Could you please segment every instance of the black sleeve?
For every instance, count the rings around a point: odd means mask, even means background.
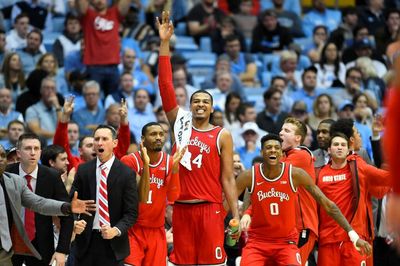
[[[54,42],[53,47],[53,53],[55,56],[58,62],[59,67],[63,67],[64,65],[64,57],[63,46],[62,46],[60,41],[58,39]]]
[[[256,26],[253,31],[252,37],[251,50],[252,53],[265,52],[272,52],[267,50],[269,49],[264,49],[264,48],[261,44],[263,37],[262,31],[260,30],[259,26]]]
[[[382,153],[381,144],[380,140],[372,140],[371,138],[371,143],[373,155],[374,162],[377,168],[380,168],[382,163]]]

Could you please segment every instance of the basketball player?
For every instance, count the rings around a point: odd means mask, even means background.
[[[194,92],[190,99],[190,112],[178,108],[172,83],[172,74],[170,62],[169,41],[173,33],[173,26],[168,12],[163,12],[161,21],[157,19],[161,43],[159,51],[159,85],[163,106],[174,133],[176,146],[180,147],[189,145],[180,163],[179,173],[181,188],[181,193],[174,205],[173,216],[174,240],[174,248],[169,258],[171,263],[175,264],[194,265],[202,264],[213,265],[225,265],[226,257],[224,250],[224,218],[226,214],[222,204],[224,194],[234,218],[239,219],[237,203],[236,187],[233,172],[233,141],[230,133],[222,128],[209,123],[210,116],[213,111],[213,97],[207,92],[203,90]]]
[[[125,156],[120,160],[138,173],[139,185],[139,215],[137,221],[134,226],[129,229],[128,233],[130,244],[130,254],[125,260],[125,264],[132,265],[166,265],[167,253],[167,249],[166,236],[164,226],[164,218],[166,206],[166,199],[173,203],[178,197],[180,192],[179,175],[179,161],[185,151],[176,152],[173,159],[166,153],[162,151],[165,141],[165,134],[162,126],[154,121],[145,125],[142,129],[142,134],[140,148],[142,150]]]
[[[355,246],[361,249],[361,253],[369,255],[371,251],[371,246],[357,235],[335,204],[326,197],[314,183],[311,177],[303,170],[285,162],[280,162],[282,155],[282,140],[276,134],[268,134],[261,139],[262,154],[264,162],[260,164],[255,164],[252,169],[244,172],[237,178],[237,193],[241,193],[247,187],[251,193],[252,213],[251,224],[247,213],[241,223],[242,230],[248,231],[248,241],[243,251],[241,265],[245,266],[250,265],[282,265],[301,265],[301,257],[297,246],[298,234],[296,227],[296,211],[297,191],[299,187],[304,187],[335,221],[350,235]]]

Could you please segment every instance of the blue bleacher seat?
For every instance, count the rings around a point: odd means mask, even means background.
[[[200,50],[206,52],[212,52],[211,42],[211,38],[209,37],[201,37],[200,40]]]
[[[175,50],[180,53],[186,52],[189,51],[198,51],[199,49],[198,45],[194,42],[193,38],[189,36],[177,36],[175,47]]]
[[[183,36],[187,35],[186,28],[186,23],[184,22],[179,22],[178,24],[177,22],[176,28],[175,26],[174,33],[178,36]]]
[[[5,31],[7,32],[11,30],[12,26],[11,20],[9,19],[4,19],[4,23]]]
[[[63,32],[64,28],[64,24],[65,18],[63,17],[55,17],[53,18],[52,19],[52,24],[53,32],[55,32],[59,33]]]
[[[53,45],[55,41],[60,34],[61,33],[52,32],[54,33],[46,33],[44,36],[44,38],[43,43],[45,47],[47,52],[52,52],[53,48]]]
[[[261,88],[245,87],[244,89],[247,99],[248,102],[253,103],[257,113],[262,111],[264,109],[265,105],[263,99],[263,94],[265,90],[266,89]]]

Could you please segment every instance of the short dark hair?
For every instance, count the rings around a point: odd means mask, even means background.
[[[80,20],[78,16],[75,14],[71,12],[68,12],[66,16],[65,15],[64,25],[65,29],[69,20],[78,20],[78,21]]]
[[[395,8],[391,8],[389,9],[384,13],[385,21],[387,21],[388,20],[390,15],[394,13],[396,13],[400,15],[400,10],[399,10]]]
[[[201,89],[196,91],[191,95],[190,100],[190,105],[192,102],[193,98],[196,94],[203,93],[209,95],[211,100],[211,105],[213,105],[213,98],[211,94],[207,91],[203,89]]]
[[[261,141],[261,148],[263,148],[265,143],[266,142],[270,140],[275,140],[277,141],[282,145],[283,140],[281,139],[279,135],[271,133],[268,134],[262,137],[260,143]]]
[[[362,75],[362,72],[360,68],[358,67],[349,67],[351,68],[347,69],[346,74],[346,79],[348,78],[351,73],[351,72],[355,71]]]
[[[147,132],[147,129],[152,126],[160,126],[161,128],[161,124],[157,122],[152,122],[145,124],[142,128],[141,134],[142,134],[143,137]]]
[[[145,91],[146,92],[148,97],[150,97],[150,95],[148,91],[146,89],[142,88],[137,88],[139,89],[134,90],[134,100],[136,97],[138,92],[141,91]]]
[[[239,119],[240,120],[239,116],[241,115],[245,115],[247,109],[252,108],[254,108],[254,105],[252,103],[248,102],[244,102],[240,104],[236,111],[236,115]]]
[[[0,34],[6,34],[5,30],[1,28],[0,29]]]
[[[38,135],[37,135],[33,133],[26,133],[22,134],[19,138],[17,142],[17,149],[20,149],[22,145],[23,140],[29,139],[33,139],[38,140],[41,144],[41,141]]]
[[[10,121],[7,126],[7,129],[8,131],[13,124],[17,124],[22,125],[25,130],[25,124],[19,120],[15,119],[15,120]]]
[[[19,14],[15,17],[14,22],[15,25],[21,18],[27,17],[29,20],[29,17],[27,13],[22,12],[22,13]]]
[[[281,76],[277,75],[279,76],[274,76],[271,80],[270,84],[272,85],[277,80],[283,80],[285,83],[286,84],[288,83],[286,78],[283,76]]]
[[[28,38],[32,33],[35,33],[39,35],[40,37],[40,41],[42,44],[43,40],[43,35],[40,29],[35,28],[31,30],[27,35]]]
[[[323,29],[327,35],[328,33],[328,28],[326,26],[322,25],[318,25],[314,27],[313,30],[313,35],[315,34],[318,29]]]
[[[359,24],[355,26],[353,30],[353,36],[355,37],[358,33],[359,31],[366,28],[367,29],[369,28],[365,25],[363,24]]]
[[[79,141],[78,148],[82,148],[84,140],[87,138],[93,138],[93,136],[86,135],[81,137],[80,137]]]
[[[266,91],[264,92],[263,96],[264,100],[268,100],[276,93],[280,93],[278,94],[282,95],[282,91],[278,90],[280,89],[274,88],[270,87],[272,88],[270,88]]]
[[[225,39],[225,44],[227,44],[228,42],[239,41],[240,43],[240,39],[239,36],[234,34],[232,34],[228,35]]]
[[[93,132],[93,136],[94,136],[97,130],[102,129],[108,129],[110,130],[112,134],[112,138],[113,140],[117,139],[117,131],[111,126],[103,124],[102,124],[98,126],[97,127]]]
[[[329,124],[330,126],[334,123],[337,122],[333,119],[327,118],[329,119],[325,119],[323,120],[318,124]]]
[[[349,140],[354,134],[354,130],[353,129],[354,123],[352,119],[344,118],[343,119],[339,119],[334,123],[331,126],[330,131],[330,135],[334,137],[335,133],[340,133],[344,134]]]
[[[302,72],[301,78],[303,79],[306,73],[308,72],[312,72],[316,74],[317,76],[318,72],[318,70],[315,66],[311,66],[309,67],[304,69],[303,74]]]
[[[335,137],[339,137],[344,138],[347,142],[347,147],[349,147],[349,138],[344,134],[340,132],[336,132],[332,135],[331,136],[331,137],[329,141],[329,148],[332,144],[332,142]]]
[[[58,155],[66,152],[64,148],[62,146],[54,144],[53,144],[46,147],[42,150],[41,159],[41,163],[46,166],[51,167],[50,163],[50,159],[51,160],[55,161]]]

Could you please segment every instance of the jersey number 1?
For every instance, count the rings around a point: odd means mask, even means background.
[[[148,204],[152,204],[152,190],[149,190],[148,197],[148,199],[146,203]]]

